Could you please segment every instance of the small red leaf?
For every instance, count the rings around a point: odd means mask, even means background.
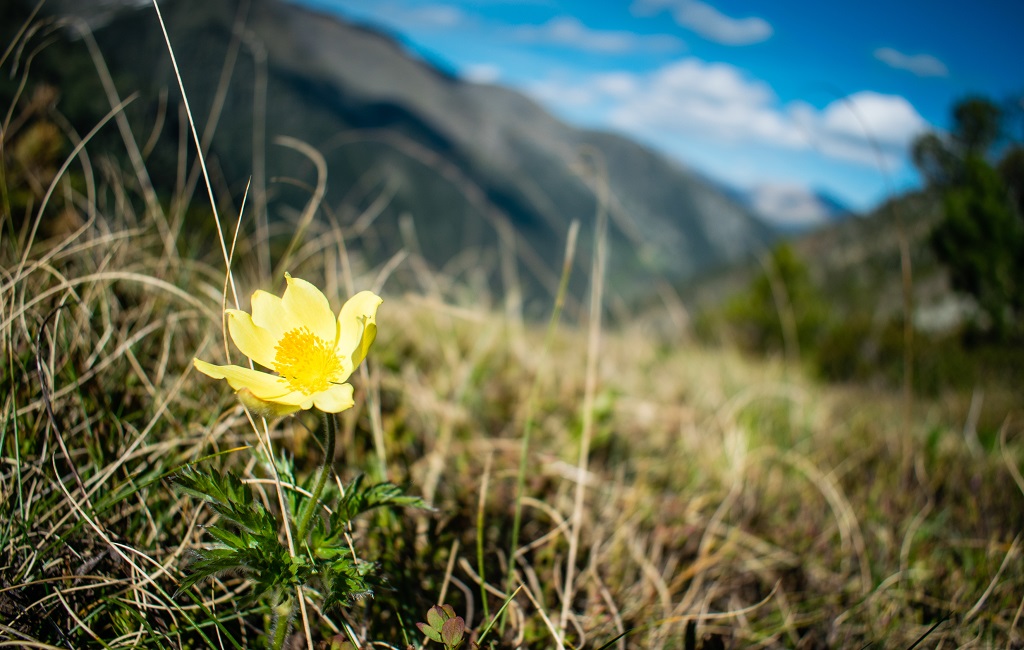
[[[465,629],[464,619],[459,615],[446,621],[443,626],[441,631],[442,641],[448,648],[454,648],[461,644]]]

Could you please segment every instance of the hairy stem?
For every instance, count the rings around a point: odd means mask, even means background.
[[[325,456],[324,461],[320,468],[316,483],[310,499],[306,502],[301,510],[297,528],[297,539],[302,543],[305,539],[311,517],[316,510],[322,493],[330,474],[335,450],[336,422],[333,414],[322,413],[324,433],[324,450]]]
[[[290,598],[286,598],[284,602],[274,608],[275,612],[278,617],[277,623],[274,632],[273,642],[271,647],[275,650],[281,650],[290,630],[291,626],[292,602]]]

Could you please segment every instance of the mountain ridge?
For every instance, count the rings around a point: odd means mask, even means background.
[[[577,219],[584,225],[578,267],[585,270],[600,183],[607,183],[612,259],[609,275],[610,290],[628,298],[650,289],[653,280],[681,284],[701,273],[742,259],[774,236],[748,209],[677,163],[620,135],[574,128],[559,121],[529,97],[503,87],[465,82],[410,54],[397,39],[365,26],[349,24],[332,14],[277,0],[251,0],[244,23],[244,38],[225,98],[225,117],[217,128],[211,152],[235,192],[252,171],[259,65],[264,54],[267,104],[265,143],[283,134],[313,144],[324,157],[328,171],[326,203],[337,214],[357,214],[371,202],[369,195],[349,207],[342,203],[366,174],[378,174],[378,186],[395,188],[393,197],[374,224],[379,236],[359,244],[372,259],[386,259],[402,246],[399,222],[405,214],[414,218],[421,251],[431,264],[440,269],[470,247],[481,247],[481,259],[491,259],[502,238],[513,232],[529,294],[548,299],[556,283],[568,224]],[[211,106],[221,66],[233,35],[238,4],[176,0],[160,4],[192,106]],[[174,84],[154,11],[122,9],[95,33],[123,93],[141,91],[136,121],[155,111],[159,93]],[[271,149],[265,177],[307,177],[312,165],[292,153]],[[281,213],[284,198],[301,205],[303,198],[287,188],[270,187],[270,212]],[[580,160],[581,150],[600,158],[608,176]],[[168,120],[166,142],[178,142],[177,125]]]

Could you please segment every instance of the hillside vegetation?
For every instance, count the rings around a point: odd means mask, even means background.
[[[117,107],[93,126],[122,138],[99,142],[71,127],[62,113],[62,89],[34,78],[22,42],[48,29],[30,19],[0,61],[10,99],[3,112],[0,332],[3,350],[0,437],[0,643],[29,648],[443,647],[415,625],[442,616],[430,607],[447,603],[467,628],[462,647],[527,648],[802,648],[1023,647],[1024,436],[1017,389],[988,394],[979,406],[963,395],[933,399],[863,386],[825,386],[793,364],[750,359],[731,346],[698,344],[664,310],[638,314],[611,328],[602,323],[605,221],[598,209],[585,230],[594,250],[565,264],[589,292],[572,292],[580,317],[551,300],[551,327],[523,318],[506,296],[431,262],[409,239],[391,259],[373,263],[351,244],[351,225],[331,218],[316,195],[315,156],[296,186],[307,193],[308,209],[263,231],[249,207],[236,213],[214,184],[217,214],[201,196],[185,195],[187,177],[204,177],[183,144],[179,193],[157,193],[146,183],[145,130],[120,129]],[[266,544],[286,548],[287,529],[260,528],[305,510],[323,459],[316,416],[310,410],[266,422],[243,407],[227,385],[194,371],[193,359],[240,360],[225,325],[224,307],[250,309],[249,296],[258,288],[280,296],[286,271],[321,288],[335,310],[360,289],[381,293],[376,340],[355,376],[355,405],[338,416],[331,479],[311,528],[314,543],[330,533],[345,553],[327,559],[299,545],[263,571],[226,569],[192,583],[200,563],[244,537],[255,558]],[[352,556],[350,583],[302,587],[299,608],[273,589],[321,560],[338,562]],[[364,495],[366,484],[424,499],[393,502],[327,531],[346,495]],[[228,497],[205,498],[187,483],[198,472],[228,486]],[[559,235],[560,259],[573,257],[574,226]],[[417,282],[407,290],[391,289],[398,268]],[[247,512],[262,519],[232,528]],[[339,590],[354,597],[329,603]]]
[[[925,179],[924,189],[890,199],[872,213],[776,246],[746,265],[739,265],[697,286],[698,330],[707,340],[735,340],[743,349],[762,354],[782,354],[792,363],[801,363],[822,379],[889,387],[931,396],[971,393],[974,401],[1021,383],[1024,354],[1022,325],[1024,240],[1024,147],[1010,128],[1021,109],[1014,100],[1000,105],[985,97],[966,97],[952,106],[950,133],[924,133],[913,143],[910,153]]]

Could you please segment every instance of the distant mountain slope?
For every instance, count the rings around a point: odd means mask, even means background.
[[[942,215],[941,200],[927,192],[912,192],[888,200],[871,213],[839,220],[788,240],[798,257],[807,267],[813,282],[837,319],[869,315],[881,322],[902,315],[904,307],[904,282],[901,239],[909,255],[915,325],[924,330],[942,330],[954,325],[963,312],[966,303],[951,290],[946,272],[936,258],[929,243],[930,233]],[[701,278],[690,285],[686,295],[697,310],[720,308],[723,299],[747,288],[753,278],[763,271],[762,262],[752,261]]]
[[[595,180],[581,161],[583,151],[600,157],[609,177],[612,256],[609,276],[612,290],[629,300],[649,291],[653,277],[679,284],[709,269],[739,260],[771,237],[771,231],[739,203],[684,168],[621,136],[575,129],[559,121],[527,97],[508,89],[464,82],[413,57],[393,38],[299,6],[273,0],[251,0],[244,21],[241,49],[224,100],[224,112],[212,144],[211,157],[237,197],[253,172],[254,142],[267,142],[267,179],[292,178],[312,186],[316,179],[306,158],[272,143],[279,134],[306,141],[323,154],[328,168],[325,206],[348,224],[383,194],[390,197],[364,238],[354,244],[378,263],[405,245],[401,225],[404,214],[411,218],[421,252],[433,264],[455,273],[464,267],[489,268],[491,282],[497,284],[500,237],[513,237],[527,294],[547,300],[556,280],[569,222],[579,218],[584,226],[579,266],[585,268],[596,207]],[[235,1],[165,0],[161,5],[191,103],[202,128],[213,100],[239,9]],[[169,88],[172,101],[177,94],[163,40],[151,6],[123,11],[97,29],[96,36],[123,94],[142,91],[144,95],[130,111],[141,133],[152,127],[161,91]],[[309,194],[287,184],[268,182],[271,219],[303,204]],[[171,173],[176,167],[180,124],[173,110],[164,127],[167,145],[152,154],[150,163]],[[265,134],[259,127],[262,83],[265,87]]]
[[[915,312],[919,315],[956,300],[949,285],[946,272],[937,260],[929,242],[931,232],[942,216],[942,206],[938,198],[926,192],[913,192],[888,200],[867,216],[850,218],[795,240],[794,246],[799,255],[806,260],[818,284],[843,312],[859,311],[890,316],[903,312],[903,271],[900,247],[903,239],[909,258]],[[927,328],[930,324],[918,323]]]
[[[853,216],[853,212],[836,198],[826,193],[792,185],[764,184],[738,194],[741,201],[758,217],[782,236],[793,236],[831,224]]]

